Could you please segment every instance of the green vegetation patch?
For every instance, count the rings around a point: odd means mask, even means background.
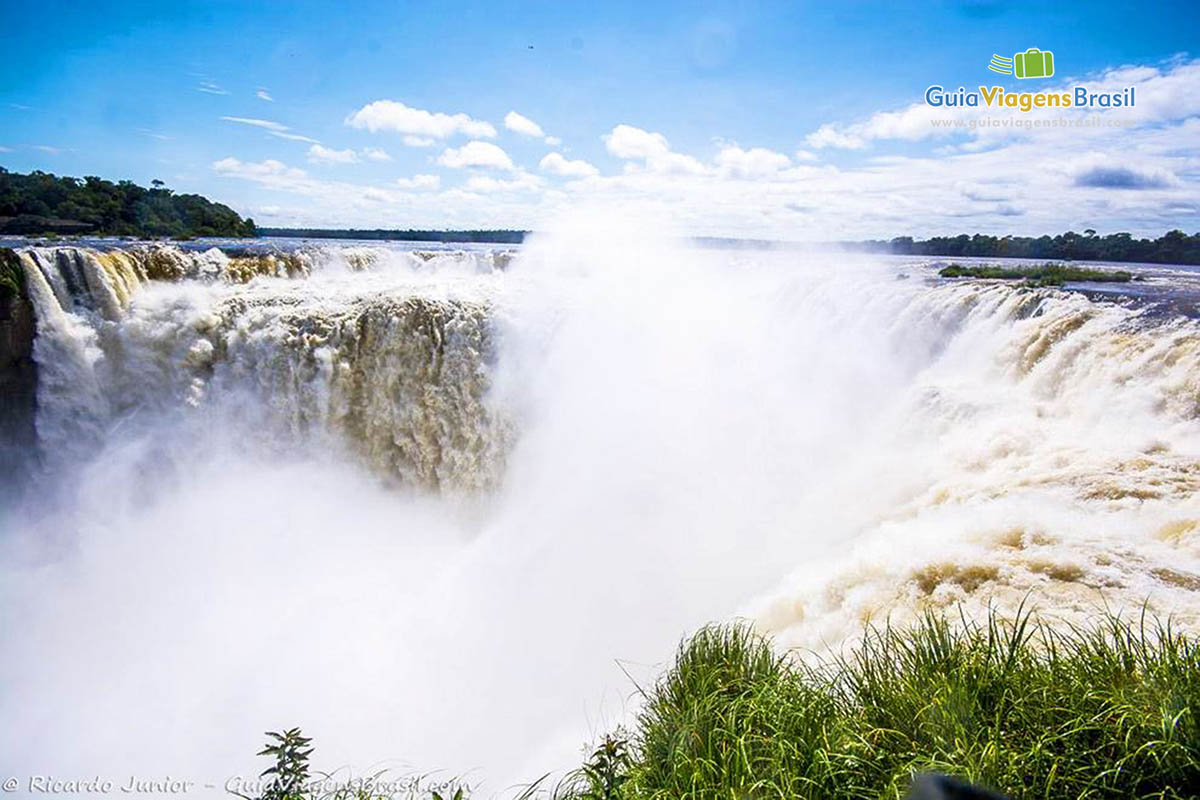
[[[926,240],[915,240],[910,237],[897,237],[887,241],[875,240],[849,244],[853,249],[908,255],[926,255],[952,257],[1015,258],[1037,260],[1107,261],[1179,264],[1200,264],[1200,231],[1189,234],[1176,228],[1155,239],[1137,239],[1127,232],[1099,235],[1094,229],[1087,229],[1081,234],[1070,231],[1052,237],[1047,235],[1036,237],[1004,236],[1000,237],[982,234],[932,237]]]
[[[635,730],[628,738],[630,757],[619,788],[623,798],[744,797],[872,798],[904,796],[914,773],[931,770],[955,775],[1019,798],[1190,797],[1200,785],[1200,646],[1166,626],[1109,619],[1094,628],[1059,632],[1024,615],[1009,624],[994,616],[981,625],[928,616],[912,630],[870,629],[863,643],[850,654],[810,666],[776,656],[768,641],[739,626],[703,629],[680,648],[674,667],[649,691]]]
[[[156,179],[149,189],[124,180],[116,183],[92,176],[80,179],[35,171],[28,174],[14,173],[0,167],[0,234],[15,235],[59,234],[68,235],[104,235],[183,238],[197,236],[255,237],[257,231],[252,220],[242,218],[230,208],[194,194],[177,194]]]
[[[0,300],[8,300],[14,297],[22,297],[24,292],[24,273],[17,254],[11,248],[0,248]]]
[[[602,740],[585,764],[552,786],[543,779],[504,795],[523,800],[538,797],[596,800],[700,798],[901,798],[919,772],[941,772],[1020,798],[1193,798],[1200,784],[1200,643],[1162,623],[1106,617],[1088,628],[1054,628],[1020,612],[1012,622],[993,615],[981,623],[928,615],[912,628],[870,627],[855,650],[814,662],[781,657],[767,640],[742,624],[707,627],[682,644],[671,668],[648,690],[632,732],[619,729]],[[308,786],[310,741],[295,730],[275,734],[260,755],[274,756],[275,764],[263,773],[271,782],[255,800],[382,800],[381,781],[399,776],[377,774],[370,783],[325,795]],[[462,800],[471,787],[452,781],[410,784],[411,797]]]
[[[1008,267],[995,265],[982,265],[976,266],[953,263],[941,269],[939,275],[946,278],[955,278],[966,277],[991,279],[1024,280],[1028,285],[1039,286],[1060,286],[1068,282],[1129,282],[1133,277],[1129,271],[1109,271],[1079,267],[1048,262],[1037,266]]]

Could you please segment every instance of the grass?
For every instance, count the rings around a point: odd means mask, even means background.
[[[940,270],[938,275],[948,278],[968,277],[992,279],[1024,280],[1031,286],[1060,286],[1067,282],[1129,282],[1133,277],[1131,273],[1126,271],[1110,271],[1078,267],[1048,262],[1041,265],[1024,267],[1005,267],[992,265],[969,266],[956,263],[952,263]]]
[[[620,793],[627,798],[736,797],[885,798],[904,796],[915,773],[929,770],[952,774],[1020,798],[1191,798],[1200,787],[1200,646],[1163,625],[1109,618],[1095,628],[1056,631],[1023,615],[1009,624],[994,616],[980,624],[929,616],[913,629],[873,628],[853,653],[811,665],[781,659],[767,641],[741,626],[705,628],[681,646],[674,666],[646,695],[644,708],[628,744],[631,755]]]
[[[1200,790],[1200,643],[1158,622],[1105,617],[1089,628],[1053,628],[1022,612],[1011,622],[994,615],[979,623],[928,615],[913,628],[872,627],[853,651],[814,662],[784,658],[763,638],[742,624],[706,627],[681,645],[672,667],[643,694],[643,706],[632,731],[618,730],[604,738],[585,764],[552,787],[538,781],[521,792],[517,799],[626,800],[681,798],[903,798],[916,774],[932,771],[952,775],[1016,798],[1194,798]],[[263,754],[275,757],[271,784],[258,800],[314,800],[319,793],[295,789],[308,778],[309,742],[295,729],[273,736]],[[409,783],[407,797],[461,800],[470,788],[455,782],[437,786]],[[320,795],[335,800],[380,800],[396,792],[360,786]]]

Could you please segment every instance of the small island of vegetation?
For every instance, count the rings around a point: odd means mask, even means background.
[[[125,179],[116,183],[93,176],[80,179],[37,171],[26,174],[14,173],[0,166],[0,234],[21,236],[47,234],[189,238],[200,236],[249,237],[258,235],[253,220],[241,217],[228,207],[196,194],[177,194],[156,179],[148,189]]]
[[[1023,280],[1029,285],[1045,287],[1052,286],[1061,286],[1068,282],[1129,282],[1133,276],[1129,271],[1109,271],[1052,263],[1032,266],[966,265],[952,262],[938,272],[941,277],[950,278],[968,277],[973,278],[1014,280]]]

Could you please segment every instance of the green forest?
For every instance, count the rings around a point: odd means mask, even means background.
[[[1189,235],[1180,230],[1173,230],[1156,239],[1138,239],[1125,232],[1101,236],[1089,228],[1082,233],[1068,232],[1055,236],[1027,237],[1007,236],[999,237],[981,234],[933,237],[925,240],[915,240],[910,237],[900,237],[885,241],[870,241],[852,244],[855,249],[906,255],[918,255],[970,257],[1000,257],[1045,260],[1065,260],[1187,264],[1200,264],[1200,233]]]
[[[0,166],[0,235],[69,234],[183,238],[201,236],[245,237],[258,235],[254,220],[242,218],[230,208],[195,194],[177,194],[156,179],[148,189],[125,179],[116,183],[93,176],[80,179],[37,171],[26,174],[14,173]]]

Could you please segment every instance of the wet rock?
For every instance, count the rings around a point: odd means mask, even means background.
[[[11,249],[0,249],[0,270],[4,279],[0,286],[0,460],[7,464],[26,465],[36,448],[35,412],[36,408],[36,370],[33,358],[35,322],[33,309],[23,290],[22,270],[16,255]]]

